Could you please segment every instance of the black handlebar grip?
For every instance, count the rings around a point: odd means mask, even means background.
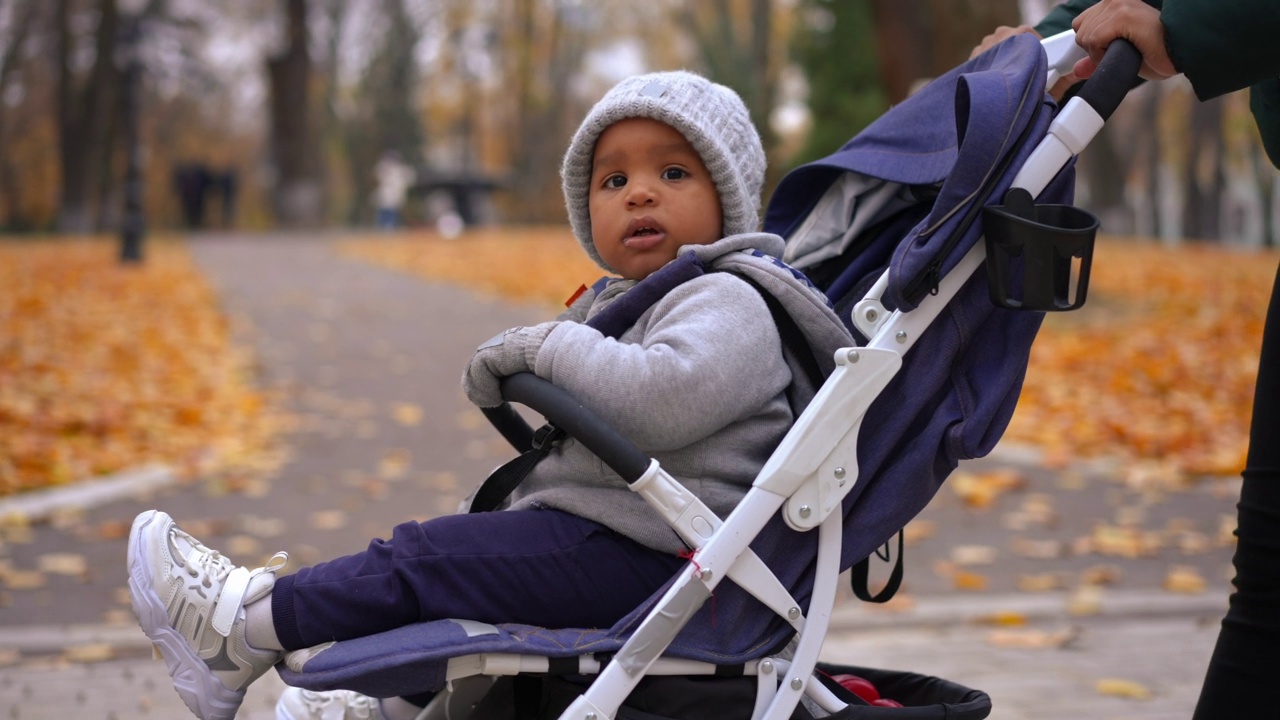
[[[535,431],[510,403],[505,402],[498,406],[489,408],[481,408],[482,412],[496,430],[519,452],[527,451],[532,447]]]
[[[647,471],[651,459],[634,444],[584,406],[566,391],[531,373],[523,372],[502,379],[500,386],[503,397],[509,401],[520,403],[536,411],[581,443],[631,485]]]
[[[1077,95],[1092,107],[1104,120],[1108,119],[1137,81],[1142,62],[1142,56],[1139,50],[1126,39],[1118,38],[1111,42],[1092,76],[1087,80]]]

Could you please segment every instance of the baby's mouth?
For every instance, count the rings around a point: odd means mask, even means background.
[[[642,217],[631,221],[628,226],[622,242],[625,247],[636,249],[644,249],[659,244],[665,237],[665,230],[655,221],[649,217]]]

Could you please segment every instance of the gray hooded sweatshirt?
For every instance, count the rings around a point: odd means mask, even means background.
[[[617,341],[582,323],[636,285],[635,281],[615,280],[596,295],[589,293],[579,299],[544,338],[531,365],[536,374],[567,391],[654,458],[723,519],[735,506],[795,420],[791,406],[804,407],[816,392],[790,351],[784,354],[779,332],[760,293],[734,274],[749,276],[779,299],[805,335],[824,374],[833,368],[835,350],[855,344],[820,292],[775,259],[782,254],[783,239],[773,234],[751,233],[727,237],[713,244],[684,246],[679,253],[692,252],[715,270],[679,286],[647,310]],[[512,509],[551,507],[596,521],[650,548],[674,554],[685,548],[681,540],[627,484],[590,451],[571,439],[563,442],[531,472],[513,496]]]

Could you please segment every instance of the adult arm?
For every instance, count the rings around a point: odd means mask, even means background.
[[[1099,0],[1069,0],[1054,7],[1039,23],[1034,26],[1034,31],[1043,37],[1046,37],[1060,33],[1072,28],[1072,21],[1085,10],[1096,4]]]
[[[1273,163],[1280,167],[1280,56],[1270,48],[1280,30],[1280,4],[1266,0],[1147,0],[1146,5],[1159,9],[1159,14],[1142,13],[1137,0],[1070,0],[1054,8],[1035,29],[1044,36],[1065,30],[1068,25],[1076,27],[1079,39],[1092,58],[1077,65],[1076,74],[1086,78],[1105,47],[1116,37],[1127,37],[1144,52],[1145,77],[1163,77],[1178,71],[1184,73],[1201,101],[1247,87],[1251,87],[1251,108],[1260,130],[1264,146]]]
[[[1280,3],[1255,0],[1165,0],[1159,19],[1165,27],[1168,53],[1175,67],[1187,76],[1200,99],[1204,100],[1280,77],[1280,55],[1274,48],[1280,33]]]

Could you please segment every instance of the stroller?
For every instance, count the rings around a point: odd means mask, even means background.
[[[1045,311],[1077,309],[1085,300],[1096,219],[1070,205],[1075,159],[1136,80],[1140,57],[1126,41],[1115,42],[1092,80],[1058,112],[1045,87],[1081,55],[1070,32],[1041,41],[1017,35],[936,80],[825,159],[794,171],[781,182],[766,211],[765,228],[788,239],[785,261],[803,271],[827,295],[856,342],[818,363],[832,370],[730,517],[719,519],[654,461],[562,391],[528,373],[503,380],[503,397],[538,411],[599,456],[654,508],[694,550],[690,562],[665,587],[611,628],[558,629],[446,619],[290,653],[278,670],[287,684],[314,690],[344,688],[379,697],[436,693],[420,718],[556,717],[585,720],[723,717],[778,718],[985,718],[992,704],[983,692],[915,673],[818,664],[842,570],[851,569],[857,594],[874,602],[888,599],[901,579],[901,528],[923,508],[960,459],[983,456],[993,448],[1014,410],[1033,339]],[[844,671],[863,676],[906,707],[871,707],[829,677]],[[897,563],[886,587],[873,596],[867,587],[868,559],[898,535]],[[509,405],[486,414],[504,436],[523,452],[535,434]]]

